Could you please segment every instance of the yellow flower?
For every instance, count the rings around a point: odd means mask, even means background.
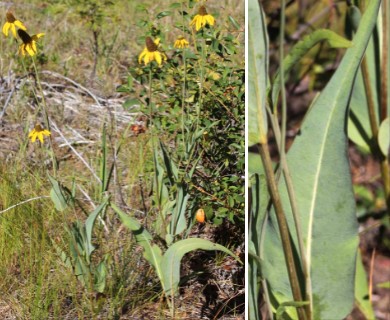
[[[21,38],[23,42],[19,47],[19,54],[21,54],[24,56],[26,55],[26,51],[30,56],[34,56],[37,52],[36,43],[40,37],[44,36],[44,33],[40,33],[32,36],[30,37],[27,32],[19,28],[18,33],[19,37]]]
[[[37,124],[31,132],[30,132],[28,137],[32,139],[30,140],[34,143],[37,138],[43,143],[44,141],[44,136],[49,136],[51,135],[50,131],[47,130],[42,128],[41,125]]]
[[[161,65],[163,60],[167,60],[167,56],[162,52],[158,50],[160,40],[158,37],[157,39],[153,41],[150,37],[147,37],[145,41],[146,45],[145,47],[139,56],[138,61],[141,64],[143,60],[145,65],[146,65],[152,61],[154,60],[158,63],[159,67]]]
[[[20,28],[18,29],[26,30],[26,28],[21,21],[17,20],[13,15],[11,12],[7,12],[6,15],[6,21],[2,29],[3,34],[7,37],[8,37],[8,33],[10,28],[12,32],[15,38],[16,38],[16,27]]]
[[[175,48],[179,48],[179,49],[188,47],[189,46],[189,42],[182,36],[179,36],[175,42],[174,45]]]
[[[215,22],[215,18],[211,15],[207,13],[206,7],[202,5],[199,9],[198,13],[193,19],[190,24],[190,26],[196,25],[195,26],[196,31],[200,30],[202,28],[207,24],[211,26],[213,26]]]

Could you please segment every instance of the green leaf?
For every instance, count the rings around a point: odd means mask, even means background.
[[[217,250],[222,251],[232,256],[237,260],[241,262],[238,257],[233,254],[230,250],[223,246],[218,244],[213,243],[208,240],[199,238],[188,238],[177,242],[170,246],[163,256],[161,263],[162,273],[162,277],[164,285],[164,291],[167,296],[174,295],[177,291],[180,279],[180,265],[182,257],[187,253],[196,250]]]
[[[309,304],[309,302],[305,301],[296,302],[294,301],[290,301],[286,302],[283,302],[278,308],[276,312],[276,320],[281,320],[285,319],[284,314],[286,313],[293,308],[301,307]]]
[[[103,200],[103,201],[88,217],[85,223],[85,227],[87,246],[85,249],[87,250],[86,252],[88,261],[90,261],[90,256],[93,251],[95,248],[92,244],[92,230],[96,219],[99,214],[100,213],[104,210],[107,205],[108,201],[108,197]]]
[[[382,152],[385,157],[389,157],[390,139],[390,117],[387,117],[381,124],[379,129],[378,136],[378,143],[380,148]]]
[[[369,153],[372,148],[372,132],[369,118],[366,91],[365,85],[363,79],[362,71],[359,69],[352,94],[350,104],[350,111],[348,125],[348,137],[363,151]],[[380,85],[378,80],[382,77],[383,70],[381,70],[381,54],[380,50],[383,36],[381,20],[378,18],[377,24],[374,30],[366,50],[365,58],[368,66],[368,80],[371,89],[372,101],[374,105],[375,117],[378,124],[379,122],[380,94]],[[387,63],[390,65],[390,55],[387,55],[388,59]],[[387,111],[387,116],[390,116],[390,107]],[[388,88],[388,92],[390,92],[390,85]]]
[[[172,214],[172,217],[170,225],[170,233],[174,236],[181,234],[185,230],[187,226],[187,220],[185,215],[187,204],[188,198],[189,200],[189,195],[186,187],[184,183],[177,183],[176,185],[178,190],[176,197],[176,202],[174,210]]]
[[[119,216],[122,222],[126,227],[132,231],[135,237],[137,243],[143,247],[144,251],[144,256],[147,261],[153,266],[161,282],[163,278],[162,279],[161,262],[162,256],[161,249],[156,245],[152,244],[152,235],[135,219],[131,217],[126,214],[114,204],[110,203],[112,208]]]
[[[359,29],[353,41],[353,46],[348,49],[337,70],[306,116],[300,131],[287,155],[287,159],[299,209],[309,273],[306,286],[314,319],[342,319],[351,311],[354,301],[354,283],[356,260],[356,252],[358,244],[358,226],[355,213],[355,205],[347,153],[347,139],[345,129],[348,103],[356,74],[375,23],[380,2],[379,0],[372,0],[362,18]],[[280,302],[293,301],[275,215],[272,211],[266,227],[262,271],[273,293],[278,292],[288,299]],[[298,252],[297,238],[285,182],[281,178],[280,185],[280,194],[296,252]]]
[[[158,19],[164,18],[164,17],[172,15],[172,12],[170,11],[162,11],[164,12],[160,12],[156,17]]]
[[[136,98],[130,98],[132,99],[127,99],[123,104],[123,108],[128,110],[134,107],[135,106],[139,106],[141,104],[139,100]]]
[[[257,255],[254,244],[250,239],[248,242],[249,247],[248,250],[248,266],[247,270],[248,278],[248,297],[249,305],[248,309],[249,313],[249,319],[260,320],[259,305],[259,283],[258,268],[260,264],[257,262],[260,260]]]
[[[49,179],[52,186],[52,188],[50,191],[50,195],[51,199],[53,202],[55,207],[58,211],[62,211],[66,209],[68,205],[68,198],[70,198],[66,196],[66,192],[63,187],[59,184],[57,180],[52,177],[48,174]]]
[[[249,82],[248,86],[249,90],[248,95],[248,112],[251,115],[248,120],[248,147],[261,142],[266,141],[267,128],[266,101],[266,92],[268,81],[268,38],[264,14],[258,0],[248,0],[248,7],[249,18],[248,23],[249,28],[248,37],[248,66],[249,73],[248,78]]]
[[[100,262],[95,271],[94,276],[94,289],[96,292],[103,293],[105,289],[106,285],[107,272],[106,261],[104,260]]]
[[[367,275],[363,265],[360,250],[358,252],[356,264],[355,290],[356,305],[359,309],[364,315],[366,319],[375,319],[374,311],[371,304],[369,300],[369,291],[367,281]]]
[[[381,288],[390,289],[390,281],[385,281],[387,282],[383,282],[376,285],[377,288]]]
[[[234,26],[234,28],[238,30],[239,28],[240,30],[240,26],[239,24],[233,17],[229,15],[228,18],[229,22]]]

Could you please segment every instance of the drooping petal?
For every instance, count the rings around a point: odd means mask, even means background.
[[[35,43],[36,42],[32,41],[33,42],[25,45],[25,49],[30,56],[34,56],[36,52],[36,48]]]
[[[142,62],[142,61],[147,53],[147,48],[145,48],[141,53],[139,56],[138,61],[140,65]]]
[[[5,36],[8,37],[8,33],[9,29],[11,26],[12,25],[8,22],[4,22],[6,23],[3,25],[2,31]]]
[[[23,44],[22,43],[19,47],[18,53],[22,55],[23,56],[25,56],[25,45]]]
[[[34,143],[35,142],[37,137],[37,133],[35,132],[34,131],[31,137],[31,142]]]
[[[155,51],[155,54],[154,55],[155,59],[159,66],[162,64],[162,56],[160,52],[159,51]]]
[[[152,61],[154,57],[154,56],[153,52],[147,52],[145,55],[144,62],[146,66],[150,61]]]
[[[14,37],[16,38],[16,29],[15,24],[11,24],[10,28]]]
[[[202,19],[203,21],[203,16],[198,15],[198,17],[196,21],[196,31],[198,31],[202,28],[203,24]]]
[[[42,144],[44,142],[43,135],[43,131],[42,131],[38,133],[37,134],[38,138]]]
[[[40,33],[38,34],[34,35],[31,37],[34,41],[38,41],[37,40],[45,35],[45,33]]]
[[[33,41],[31,43],[31,47],[35,54],[37,52],[36,43],[37,42]]]
[[[15,20],[14,22],[14,26],[15,25],[20,29],[24,30],[25,31],[27,30],[23,23],[19,20]]]
[[[211,26],[213,26],[215,22],[215,20],[213,16],[211,15],[206,15],[205,18],[206,22]]]

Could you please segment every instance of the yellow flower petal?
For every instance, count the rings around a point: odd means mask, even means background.
[[[18,27],[18,28],[26,31],[27,30],[23,23],[19,20],[15,20],[14,23],[14,25]]]
[[[36,52],[36,48],[34,40],[31,44],[27,44],[25,45],[25,49],[30,56],[34,56]]]
[[[212,26],[214,25],[215,21],[214,17],[210,15],[206,15],[208,16],[205,16],[205,19],[208,24]]]
[[[141,64],[143,59],[145,56],[147,52],[147,51],[146,47],[141,53],[139,56],[138,60],[139,64]]]
[[[25,45],[23,44],[22,43],[19,47],[18,53],[22,55],[23,56],[25,56]]]
[[[203,26],[204,24],[203,20],[203,16],[198,16],[197,22],[196,25],[196,31],[200,30]]]
[[[162,56],[160,52],[156,51],[154,57],[155,55],[155,59],[159,66],[162,64]]]
[[[34,133],[31,138],[32,143],[34,143],[36,141],[37,135],[38,134]]]
[[[43,134],[44,133],[40,132],[38,133],[37,134],[38,138],[42,144],[44,142],[43,135]]]
[[[5,22],[5,24],[3,26],[2,31],[5,36],[8,37],[8,32],[11,25],[9,22]]]
[[[45,35],[45,33],[40,33],[38,34],[34,35],[31,37],[34,41],[38,41],[37,40]]]
[[[16,29],[15,24],[11,24],[10,28],[12,32],[12,33],[16,39]]]

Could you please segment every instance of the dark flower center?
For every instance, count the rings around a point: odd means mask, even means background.
[[[6,18],[7,22],[12,23],[14,23],[16,20],[12,13],[11,12],[7,12],[6,14]]]
[[[202,16],[203,16],[207,15],[207,11],[205,6],[202,5],[199,9],[198,14]]]
[[[145,41],[147,50],[150,52],[154,52],[157,51],[157,46],[150,37],[147,37]]]
[[[19,36],[22,40],[24,44],[28,44],[32,42],[32,38],[28,35],[28,33],[21,29],[17,29],[19,30],[17,31]]]
[[[36,124],[38,125],[35,125],[34,130],[37,132],[42,132],[43,130],[43,129],[40,124]]]

